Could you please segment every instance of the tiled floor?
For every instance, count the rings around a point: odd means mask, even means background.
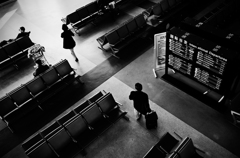
[[[200,153],[203,157],[222,158],[234,158],[240,156],[238,149],[239,145],[239,129],[232,125],[231,120],[228,120],[225,116],[185,93],[169,84],[160,78],[155,78],[152,72],[153,64],[153,44],[144,49],[144,54],[140,53],[135,60],[129,62],[129,64],[120,68],[115,74],[84,97],[79,99],[75,104],[67,109],[64,113],[70,110],[100,90],[104,90],[112,93],[116,100],[123,104],[122,109],[128,111],[129,122],[123,119],[118,122],[87,148],[88,153],[86,157],[93,158],[119,157],[124,158],[138,158],[143,156],[158,140],[167,131],[174,135],[174,131],[183,137],[188,136],[192,138],[195,145],[207,153]],[[83,5],[87,4],[93,0],[71,0],[67,1],[61,0],[18,0],[17,2],[8,5],[0,9],[0,41],[6,39],[15,38],[18,32],[19,26],[25,26],[26,30],[31,32],[30,36],[33,41],[42,45],[46,48],[45,55],[49,63],[53,64],[62,59],[67,59],[78,74],[83,75],[83,81],[85,78],[85,84],[91,84],[97,80],[86,81],[88,75],[101,64],[108,63],[109,69],[99,71],[97,76],[105,71],[110,71],[123,62],[119,59],[114,59],[115,63],[111,62],[111,55],[98,49],[98,44],[96,39],[122,22],[132,16],[136,15],[145,9],[132,5],[123,9],[125,13],[120,15],[115,21],[107,20],[104,24],[100,23],[95,27],[91,25],[82,29],[79,36],[74,36],[77,43],[75,50],[80,62],[76,63],[68,50],[62,49],[62,40],[60,37],[62,24],[60,19]],[[132,104],[128,97],[136,82],[142,82],[144,91],[149,94],[150,101],[152,109],[156,110],[159,117],[157,130],[148,131],[145,127],[145,120],[135,121]],[[17,70],[9,68],[0,74],[0,97],[32,78],[33,68],[34,63],[30,60],[26,60],[20,64],[21,68]],[[26,157],[20,143],[2,157],[7,158],[22,158]],[[0,128],[5,129],[6,127],[4,123],[0,121]],[[165,71],[160,71],[159,74],[163,75]],[[1,145],[6,143],[0,140]],[[81,155],[76,156],[81,158]]]

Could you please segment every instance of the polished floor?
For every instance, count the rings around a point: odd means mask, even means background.
[[[240,133],[240,129],[233,125],[231,119],[226,115],[212,108],[200,101],[170,84],[160,77],[164,74],[164,70],[160,70],[158,79],[154,77],[152,69],[154,64],[153,59],[153,41],[150,39],[141,39],[126,51],[129,55],[121,59],[114,58],[109,52],[105,52],[99,49],[96,39],[131,17],[139,14],[151,3],[141,4],[135,3],[123,6],[119,16],[114,19],[114,20],[107,16],[104,21],[97,22],[95,26],[91,25],[87,26],[80,30],[80,36],[74,36],[77,44],[75,51],[79,59],[79,63],[75,62],[69,51],[62,48],[62,40],[60,37],[62,24],[61,19],[76,9],[92,1],[93,0],[53,0],[49,1],[45,0],[18,0],[18,1],[0,8],[0,41],[6,39],[15,38],[18,32],[19,26],[24,26],[27,31],[31,31],[31,39],[36,43],[43,45],[46,50],[45,54],[46,58],[50,64],[54,64],[58,62],[62,59],[67,59],[71,65],[82,78],[84,85],[74,85],[61,94],[61,98],[54,103],[65,104],[43,120],[37,125],[32,126],[28,129],[23,129],[21,133],[15,134],[11,133],[3,122],[0,120],[0,156],[4,158],[22,158],[27,157],[21,146],[21,142],[28,138],[32,134],[58,118],[63,114],[72,109],[99,91],[104,90],[112,93],[115,99],[123,105],[121,108],[128,112],[129,122],[123,119],[119,121],[112,127],[103,134],[86,149],[88,158],[140,158],[155,144],[164,133],[169,132],[174,135],[176,133],[182,137],[188,136],[192,138],[195,146],[205,152],[197,151],[202,157],[223,158],[233,158],[240,157],[239,147]],[[141,82],[143,85],[143,90],[149,94],[151,108],[158,112],[158,128],[155,130],[147,130],[145,126],[145,120],[136,121],[134,116],[132,103],[128,98],[129,93],[133,90],[135,82]],[[19,63],[20,69],[9,68],[0,72],[0,97],[33,78],[34,64],[29,58]],[[151,0],[152,4],[161,0]],[[80,154],[75,157],[82,157]]]

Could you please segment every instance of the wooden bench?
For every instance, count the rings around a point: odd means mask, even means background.
[[[22,147],[27,155],[31,158],[42,158],[49,157],[62,156],[73,157],[80,152],[85,155],[85,149],[90,143],[98,138],[102,133],[113,125],[117,121],[116,117],[121,118],[125,116],[127,112],[120,110],[119,103],[116,102],[111,93],[108,93],[100,96],[98,92],[97,94],[90,98],[95,98],[96,101],[90,103],[87,99],[87,101],[81,104],[71,111],[67,113],[43,129],[38,133],[32,136],[22,143]],[[48,154],[37,154],[42,151],[46,148]],[[37,144],[44,144],[44,147],[43,147]],[[79,110],[80,106],[85,106]],[[117,112],[120,114],[116,116]],[[47,146],[45,146],[47,142]]]
[[[34,45],[34,44],[29,37],[30,36],[26,36],[19,38],[15,40],[10,43],[7,44],[2,47],[0,47],[0,71],[8,66],[12,66],[13,64],[17,69],[18,67],[17,62],[22,59],[25,58],[27,58],[27,53],[28,48],[29,48]]]
[[[37,119],[42,112],[47,111],[50,107],[46,106],[48,100],[66,87],[72,82],[76,80],[80,83],[82,83],[79,76],[74,71],[69,64],[67,60],[63,60],[58,63],[54,65],[45,72],[34,78],[28,82],[18,87],[12,91],[8,93],[0,99],[0,115],[2,119],[7,125],[12,132],[17,130],[18,128],[22,128],[23,124],[27,125]]]

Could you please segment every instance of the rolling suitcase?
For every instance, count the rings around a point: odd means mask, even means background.
[[[152,111],[150,112],[145,115],[146,123],[146,128],[149,129],[153,129],[157,128],[157,121],[158,117],[156,112],[154,111]]]

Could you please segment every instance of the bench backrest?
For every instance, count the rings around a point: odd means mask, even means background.
[[[182,158],[191,158],[196,156],[196,151],[194,146],[193,143],[192,139],[188,139],[185,143],[183,147],[178,150],[178,155]]]
[[[143,158],[151,158],[155,157],[160,158],[165,158],[166,157],[166,153],[165,153],[157,148],[156,146],[153,146]]]
[[[92,98],[87,99],[92,103],[94,103],[95,102],[104,95],[100,90],[99,92],[92,96],[90,97]]]
[[[170,7],[174,7],[172,6],[176,5],[177,1],[175,0],[168,0],[168,3]]]
[[[3,48],[1,46],[0,49],[0,65],[3,61],[4,62],[8,60],[10,60],[10,58]]]
[[[98,12],[98,6],[96,1],[94,1],[90,3],[85,6],[87,9],[90,15],[94,14],[94,13]]]
[[[4,120],[4,116],[11,112],[12,111],[16,109],[17,109],[17,107],[11,99],[11,98],[7,96],[3,96],[5,97],[0,98],[0,115]]]
[[[117,30],[117,32],[120,37],[121,38],[125,38],[130,34],[126,25],[125,23],[124,25],[120,26]]]
[[[86,7],[84,6],[76,10],[76,11],[78,14],[80,18],[80,20],[82,20],[88,17],[89,15],[90,17],[90,15]]]
[[[58,131],[60,130],[61,126],[58,122],[57,123],[56,121],[52,123],[40,131],[41,134],[44,139],[48,139],[50,137]]]
[[[19,53],[23,51],[22,50],[21,47],[17,44],[18,43],[14,41],[8,44],[3,47],[6,52],[9,56],[14,56]]]
[[[107,93],[107,94],[103,96],[105,97],[98,99],[100,100],[96,100],[98,101],[96,102],[101,109],[103,113],[104,113],[108,114],[112,109],[116,108],[117,104],[111,93]]]
[[[65,60],[67,59],[63,60],[53,66],[56,70],[58,74],[62,77],[64,77],[70,74],[71,73],[75,73],[75,72],[72,68],[67,60]]]
[[[43,79],[39,76],[38,76],[36,77],[35,77],[31,80],[25,84],[25,85],[32,95],[35,96],[39,94],[44,91],[47,87],[44,83]]]
[[[110,44],[114,45],[120,41],[121,39],[118,34],[116,30],[114,30],[110,32],[106,35],[106,37],[109,43]]]
[[[32,136],[28,139],[22,143],[22,147],[24,150],[27,155],[31,150],[32,150],[38,146],[38,145],[44,141],[44,140],[40,134],[38,133]]]
[[[171,153],[171,152],[174,148],[179,142],[178,140],[169,133],[167,132],[160,140],[156,145],[156,146],[165,151],[166,151],[167,154]]]
[[[165,11],[169,10],[170,7],[167,1],[168,0],[162,0],[160,3],[162,10],[162,11],[166,12]]]
[[[31,158],[58,158],[58,157],[54,151],[48,144],[48,143],[44,141],[42,142],[27,154],[28,157]]]
[[[138,27],[141,28],[145,26],[147,24],[143,14],[140,14],[138,15],[134,18]]]
[[[19,45],[22,50],[23,51],[24,51],[30,47],[34,45],[34,44],[29,37],[30,36],[26,36],[22,37],[18,40],[16,41],[18,45]]]
[[[86,121],[82,118],[83,117],[79,115],[72,120],[66,124],[64,124],[64,125],[69,132],[73,138],[77,139],[82,136],[83,138],[84,136],[83,134],[89,131],[88,126],[85,122]]]
[[[69,149],[72,151],[74,151],[73,149],[79,148],[78,147],[76,143],[75,144],[73,140],[64,128],[61,128],[61,129],[49,138],[47,140],[53,148],[60,156],[61,158],[61,156],[66,154],[67,153],[71,154],[73,153],[69,153]],[[68,150],[66,150],[67,148]]]
[[[100,120],[104,117],[103,116],[99,108],[96,104],[95,102],[93,105],[94,106],[92,106],[88,109],[82,113],[82,115],[89,125],[93,127],[94,129],[94,127],[98,122]]]
[[[63,125],[75,118],[77,115],[74,111],[71,111],[67,113],[62,116],[61,118],[57,119],[57,122],[61,124],[62,125]]]
[[[54,67],[52,67],[47,70],[47,71],[40,75],[44,82],[45,83],[49,86],[51,86],[61,79],[58,74],[56,70],[55,71]]]
[[[161,15],[162,11],[162,9],[160,3],[156,3],[158,4],[154,5],[152,11],[154,15]]]
[[[74,24],[75,23],[79,21],[80,19],[81,21],[81,18],[77,12],[76,11],[68,15],[67,16],[67,22],[72,23]],[[67,24],[68,24],[69,23],[67,23]]]
[[[126,23],[128,24],[126,24],[129,32],[132,33],[136,32],[138,30],[138,26],[135,20],[134,19],[134,18],[128,22]]]
[[[21,105],[28,101],[32,99],[32,97],[30,93],[26,87],[25,86],[21,86],[8,93],[8,94],[12,99],[18,106],[23,106]]]
[[[88,108],[90,105],[89,101],[88,100],[84,102],[73,109],[77,114],[82,112],[83,110]]]

